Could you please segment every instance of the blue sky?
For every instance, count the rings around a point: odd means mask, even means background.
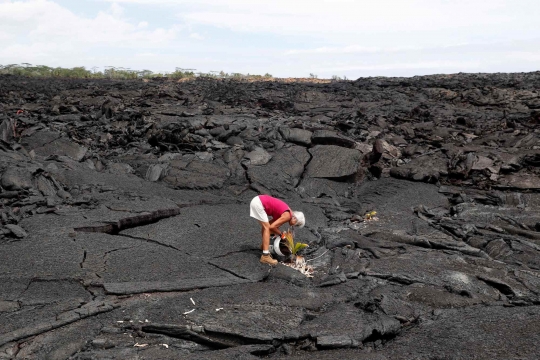
[[[540,1],[533,0],[258,0],[0,0],[0,64],[25,63],[67,67],[84,66],[88,68],[111,66],[159,72],[174,71],[175,67],[195,69],[202,72],[217,71],[263,74],[268,73],[280,77],[307,77],[311,73],[325,79],[335,75],[352,79],[364,76],[409,76],[439,73],[474,72],[516,72],[540,70]]]

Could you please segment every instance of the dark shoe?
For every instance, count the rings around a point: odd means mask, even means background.
[[[264,264],[267,264],[273,266],[277,265],[278,261],[272,258],[270,254],[263,254],[260,259],[260,262]]]

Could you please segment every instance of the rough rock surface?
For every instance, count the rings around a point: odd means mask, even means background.
[[[465,74],[404,78],[373,78],[334,82],[250,82],[204,79],[180,82],[166,80],[136,81],[29,79],[6,75],[0,78],[0,359],[251,359],[262,358],[325,359],[539,359],[540,321],[540,73],[513,74]],[[312,279],[283,264],[273,268],[259,263],[260,228],[249,216],[249,201],[259,193],[275,194],[306,214],[307,227],[295,231],[296,239],[309,244],[303,255],[316,271]]]
[[[306,170],[306,176],[313,178],[319,178],[340,179],[354,177],[357,173],[360,166],[361,155],[360,151],[341,147],[333,145],[323,146],[325,145],[317,145],[310,150],[312,158]]]

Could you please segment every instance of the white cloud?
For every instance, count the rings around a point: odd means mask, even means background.
[[[198,33],[191,33],[189,36],[190,38],[198,40],[204,40],[204,36],[203,36]]]
[[[110,13],[114,16],[118,16],[116,17],[123,15],[124,11],[124,7],[123,9],[117,2],[113,2],[110,8]]]
[[[0,41],[5,40],[12,39],[13,37],[13,36],[6,32],[2,31],[0,31]]]
[[[509,58],[517,60],[522,60],[530,62],[540,62],[540,51],[515,51],[508,54]],[[539,70],[540,68],[540,63],[539,65]]]
[[[150,58],[158,56],[156,55],[158,54],[147,52],[145,53],[138,53],[134,55],[137,57],[143,58],[147,57],[146,58],[150,57]]]
[[[540,51],[536,51],[540,46],[540,38],[517,42],[501,42],[460,44],[456,46],[447,46],[416,48],[405,47],[401,48],[364,48],[360,46],[334,47],[294,50],[284,53],[284,59],[290,59],[290,68],[301,63],[304,67],[304,73],[315,73],[323,77],[328,77],[332,75],[345,75],[350,78],[381,75],[390,76],[404,76],[421,75],[438,73],[473,72],[497,72],[530,71],[538,70],[537,65],[540,58]],[[522,49],[536,49],[526,52]]]
[[[6,1],[0,2],[0,34],[9,34],[11,40],[0,35],[0,64],[8,62],[38,62],[43,63],[48,61],[66,66],[66,62],[61,59],[67,56],[74,67],[77,63],[77,58],[93,51],[94,47],[111,47],[115,50],[122,48],[130,49],[153,48],[165,46],[178,38],[183,27],[173,26],[166,28],[147,29],[148,23],[137,21],[133,22],[124,18],[122,7],[114,3],[105,11],[100,11],[94,18],[86,18],[77,15],[53,1],[43,0],[32,0],[30,1]],[[14,37],[21,40],[17,43],[11,41]]]
[[[118,3],[138,4],[155,5],[166,5],[164,4],[173,5],[178,5],[182,3],[183,3],[183,1],[175,0],[102,0],[102,1]]]
[[[289,50],[284,54],[289,55],[312,54],[366,54],[387,53],[407,51],[421,50],[423,48],[416,47],[388,48],[366,47],[355,45],[350,45],[343,47],[322,47],[311,49],[297,49]]]
[[[314,70],[326,73],[352,71],[350,70],[361,71],[375,71],[398,70],[431,69],[460,68],[466,68],[470,70],[481,68],[481,63],[476,61],[443,61],[414,62],[408,63],[399,63],[401,62],[369,65],[357,65],[326,67],[319,68],[315,67]]]
[[[284,0],[262,1],[242,0],[108,0],[126,4],[133,3],[154,5],[159,4],[174,6],[183,9],[179,15],[184,19],[193,23],[224,27],[239,31],[258,31],[293,34],[303,33],[328,34],[352,34],[359,37],[368,36],[380,31],[395,33],[401,31],[425,31],[464,27],[480,29],[484,26],[503,26],[516,20],[516,16],[520,16],[521,20],[534,21],[532,14],[527,15],[531,6],[538,7],[533,0],[493,0],[489,1],[481,0],[380,0],[374,1]]]
[[[111,65],[158,71],[184,67],[195,68],[199,71],[222,70],[228,72],[271,73],[277,76],[306,76],[313,71],[320,76],[345,75],[350,78],[366,75],[408,75],[465,71],[520,71],[535,70],[540,57],[540,28],[537,24],[536,14],[540,13],[540,3],[536,0],[251,0],[93,0],[91,10],[79,11],[80,2],[74,1],[62,7],[56,0],[0,0],[0,64],[25,62],[55,66],[96,66]]]

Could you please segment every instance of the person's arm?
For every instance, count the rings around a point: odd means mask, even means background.
[[[277,219],[272,221],[270,225],[270,233],[281,235],[281,230],[280,232],[279,227],[285,223],[289,222],[291,218],[291,215],[289,211],[285,211],[281,216],[281,217]]]

